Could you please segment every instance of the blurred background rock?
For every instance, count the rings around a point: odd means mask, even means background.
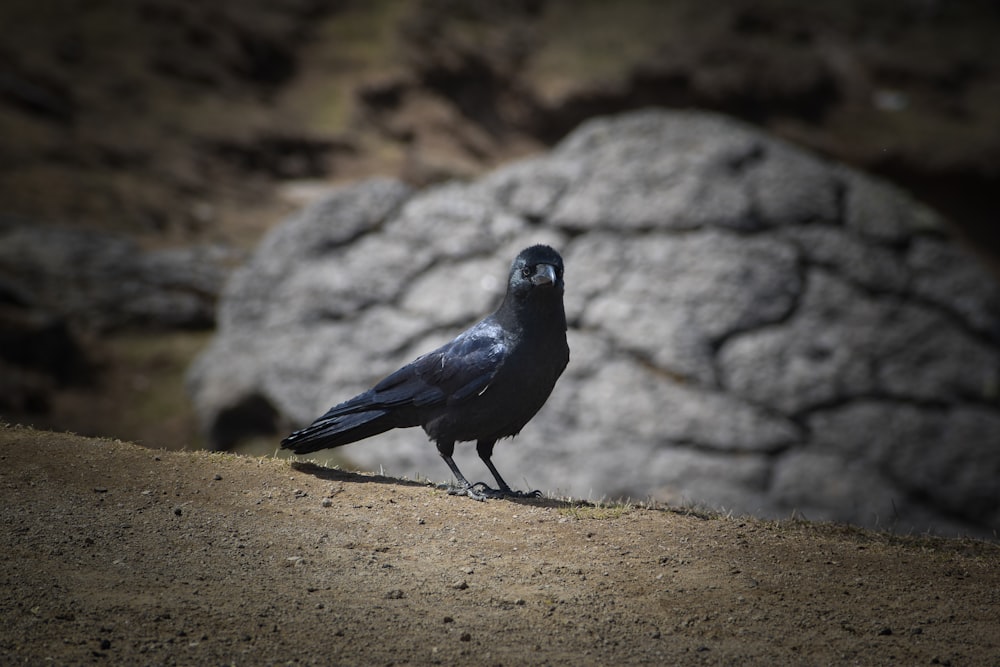
[[[824,156],[888,179],[938,211],[971,251],[995,266],[1000,241],[993,200],[1000,162],[1000,8],[987,0],[947,3],[928,0],[865,2],[582,2],[527,0],[504,2],[327,2],[300,0],[200,3],[178,0],[60,2],[11,0],[0,8],[0,297],[0,414],[7,420],[170,447],[208,445],[184,389],[184,372],[213,334],[216,301],[227,277],[269,229],[334,185],[387,175],[417,188],[451,180],[476,178],[511,160],[542,154],[587,118],[651,106],[724,112]],[[963,285],[945,291],[962,311]],[[951,256],[923,262],[928,276]]]

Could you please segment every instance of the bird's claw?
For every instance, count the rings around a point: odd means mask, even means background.
[[[446,490],[449,495],[466,496],[480,502],[490,499],[515,498],[537,498],[543,496],[540,490],[534,490],[529,492],[513,490],[509,488],[494,489],[483,482],[465,485],[461,484],[454,485],[450,484],[441,484],[438,488]]]
[[[524,491],[508,489],[503,494],[509,497],[520,498],[524,499],[531,498],[539,498],[543,495],[540,490]]]
[[[489,498],[498,498],[497,491],[489,487],[483,483],[475,484],[443,484],[438,486],[439,489],[446,490],[449,495],[462,496],[466,496],[480,502],[487,500]]]

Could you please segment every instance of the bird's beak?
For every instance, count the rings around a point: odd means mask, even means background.
[[[552,265],[546,264],[539,264],[534,274],[531,278],[531,282],[536,286],[547,285],[553,285],[556,283],[557,277],[555,269]]]

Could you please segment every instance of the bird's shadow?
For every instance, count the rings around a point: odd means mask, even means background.
[[[424,482],[393,477],[377,474],[357,472],[322,466],[315,463],[303,461],[294,461],[290,463],[293,470],[316,477],[323,480],[350,483],[371,483],[414,487],[439,488],[439,484],[429,481]],[[510,496],[499,499],[501,500],[534,507],[564,508],[580,506],[579,501],[563,500],[544,497],[516,497]]]
[[[302,461],[293,461],[291,465],[292,469],[305,474],[309,474],[322,480],[358,483],[372,483],[419,487],[428,486],[430,483],[391,477],[377,474],[357,472],[327,467],[315,463]]]

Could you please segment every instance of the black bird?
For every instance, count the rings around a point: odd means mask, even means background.
[[[544,404],[569,360],[564,305],[563,260],[550,246],[536,245],[521,251],[511,266],[505,297],[497,310],[443,346],[420,357],[380,381],[373,388],[334,407],[309,426],[284,438],[281,446],[299,454],[345,445],[396,428],[422,426],[454,475],[459,485],[448,487],[449,493],[483,500],[488,497],[540,495],[515,491],[505,482],[490,459],[497,439],[515,436]],[[456,441],[477,441],[477,452],[497,481],[496,491],[483,483],[470,485],[452,458]]]

